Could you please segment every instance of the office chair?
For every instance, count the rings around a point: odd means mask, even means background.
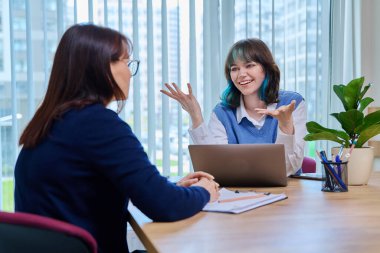
[[[305,156],[303,160],[302,167],[301,165],[302,173],[315,173],[316,171],[316,161],[310,157]]]
[[[10,252],[14,253],[29,252],[34,252],[43,253],[47,252],[52,253],[97,253],[97,243],[90,233],[79,227],[65,222],[37,215],[18,212],[12,213],[0,211],[0,252]]]

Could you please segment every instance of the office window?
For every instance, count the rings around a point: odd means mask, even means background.
[[[3,46],[3,42],[0,38],[0,72],[4,71],[4,57]]]
[[[148,0],[144,1],[134,0],[91,0],[87,1],[71,0],[0,0],[0,7],[8,6],[4,10],[9,12],[8,4],[12,4],[13,13],[9,13],[10,19],[0,19],[0,27],[7,27],[7,33],[0,36],[0,52],[11,52],[12,59],[0,58],[0,70],[6,65],[13,65],[8,78],[0,76],[0,84],[6,91],[0,104],[0,138],[1,142],[0,163],[0,179],[12,181],[12,172],[19,150],[17,144],[18,138],[44,96],[56,47],[62,33],[72,24],[87,21],[117,29],[135,42],[133,58],[138,58],[141,62],[139,74],[132,79],[130,97],[124,110],[120,115],[134,130],[152,161],[164,175],[183,175],[192,170],[187,148],[191,141],[188,134],[188,129],[191,123],[189,117],[175,101],[162,96],[159,91],[165,82],[176,82],[187,92],[186,83],[190,82],[208,121],[210,114],[226,84],[223,74],[224,58],[233,41],[248,37],[257,37],[263,39],[271,49],[281,70],[281,88],[299,92],[305,97],[308,104],[308,120],[320,118],[316,106],[324,103],[321,99],[325,93],[327,82],[321,70],[326,64],[328,58],[321,46],[329,40],[322,41],[321,37],[329,23],[321,18],[322,13],[329,10],[329,0],[307,0],[271,1],[256,0],[234,1],[233,7],[229,6],[233,1],[211,0]],[[5,207],[4,200],[12,186],[8,186],[0,192],[0,209]],[[220,24],[227,25],[231,35],[224,37],[220,35],[225,32]],[[224,12],[230,13],[234,10],[232,18],[220,15]],[[32,32],[28,40],[27,32]],[[228,45],[221,46],[228,40]]]

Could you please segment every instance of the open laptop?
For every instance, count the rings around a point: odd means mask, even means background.
[[[259,187],[286,186],[287,182],[285,158],[285,150],[283,144],[218,144],[216,145],[189,145],[189,150],[193,166],[195,171],[204,171],[213,175],[220,186],[249,187]]]

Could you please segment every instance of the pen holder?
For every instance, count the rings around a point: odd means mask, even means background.
[[[349,162],[333,162],[331,161],[325,162],[321,161],[322,167],[322,176],[323,174],[322,189],[320,190],[327,192],[347,192],[348,190],[348,186],[347,163]]]

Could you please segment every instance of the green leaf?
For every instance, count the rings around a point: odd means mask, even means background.
[[[328,140],[339,143],[340,145],[345,144],[345,141],[341,139],[338,138],[337,135],[334,134],[330,132],[319,132],[317,133],[313,133],[307,134],[304,138],[305,141],[309,141],[324,140]]]
[[[335,118],[340,122],[339,117],[339,113],[331,113],[330,115],[334,117]]]
[[[365,116],[363,120],[363,124],[357,127],[357,129],[355,130],[357,133],[361,133],[362,132],[369,127],[376,124],[380,124],[380,110],[378,111],[376,111]]]
[[[359,97],[359,100],[361,100],[364,96],[368,90],[372,85],[373,84],[369,84],[365,86],[362,91]]]
[[[346,111],[347,109],[348,111],[348,106],[345,100],[344,94],[344,90],[345,86],[342,84],[338,85],[334,85],[333,88],[333,89],[335,93],[341,101]]]
[[[350,138],[348,134],[346,132],[338,130],[326,128],[317,123],[313,121],[309,121],[311,122],[306,123],[306,127],[308,132],[311,134],[322,133],[322,132],[325,133],[325,132],[330,133],[335,136],[338,137],[348,143]]]
[[[322,126],[316,122],[315,121],[311,121],[306,123],[306,127],[309,133],[315,133],[327,131],[332,132],[337,130],[335,130],[326,128]]]
[[[356,133],[355,130],[359,125],[363,124],[363,122],[364,114],[361,112],[355,109],[353,109],[346,112],[343,112],[339,113],[339,119],[338,119],[341,124],[342,127],[349,136],[351,136]]]
[[[363,111],[368,105],[374,101],[374,99],[369,97],[367,97],[365,98],[361,100],[360,100],[359,104],[360,103],[359,111],[363,112]]]
[[[359,148],[360,147],[365,143],[371,138],[379,134],[380,134],[380,124],[375,124],[362,131],[359,137],[355,146],[355,147]]]
[[[347,105],[347,109],[345,106],[346,111],[353,109],[357,109],[359,105],[359,98],[361,93],[361,89],[364,82],[364,77],[359,77],[361,78],[354,79],[349,82],[345,87],[343,90],[344,92],[344,99]]]
[[[323,131],[324,126],[323,128],[321,125],[314,121],[309,121],[311,122],[307,122],[306,125],[307,131],[310,133],[315,133]]]

